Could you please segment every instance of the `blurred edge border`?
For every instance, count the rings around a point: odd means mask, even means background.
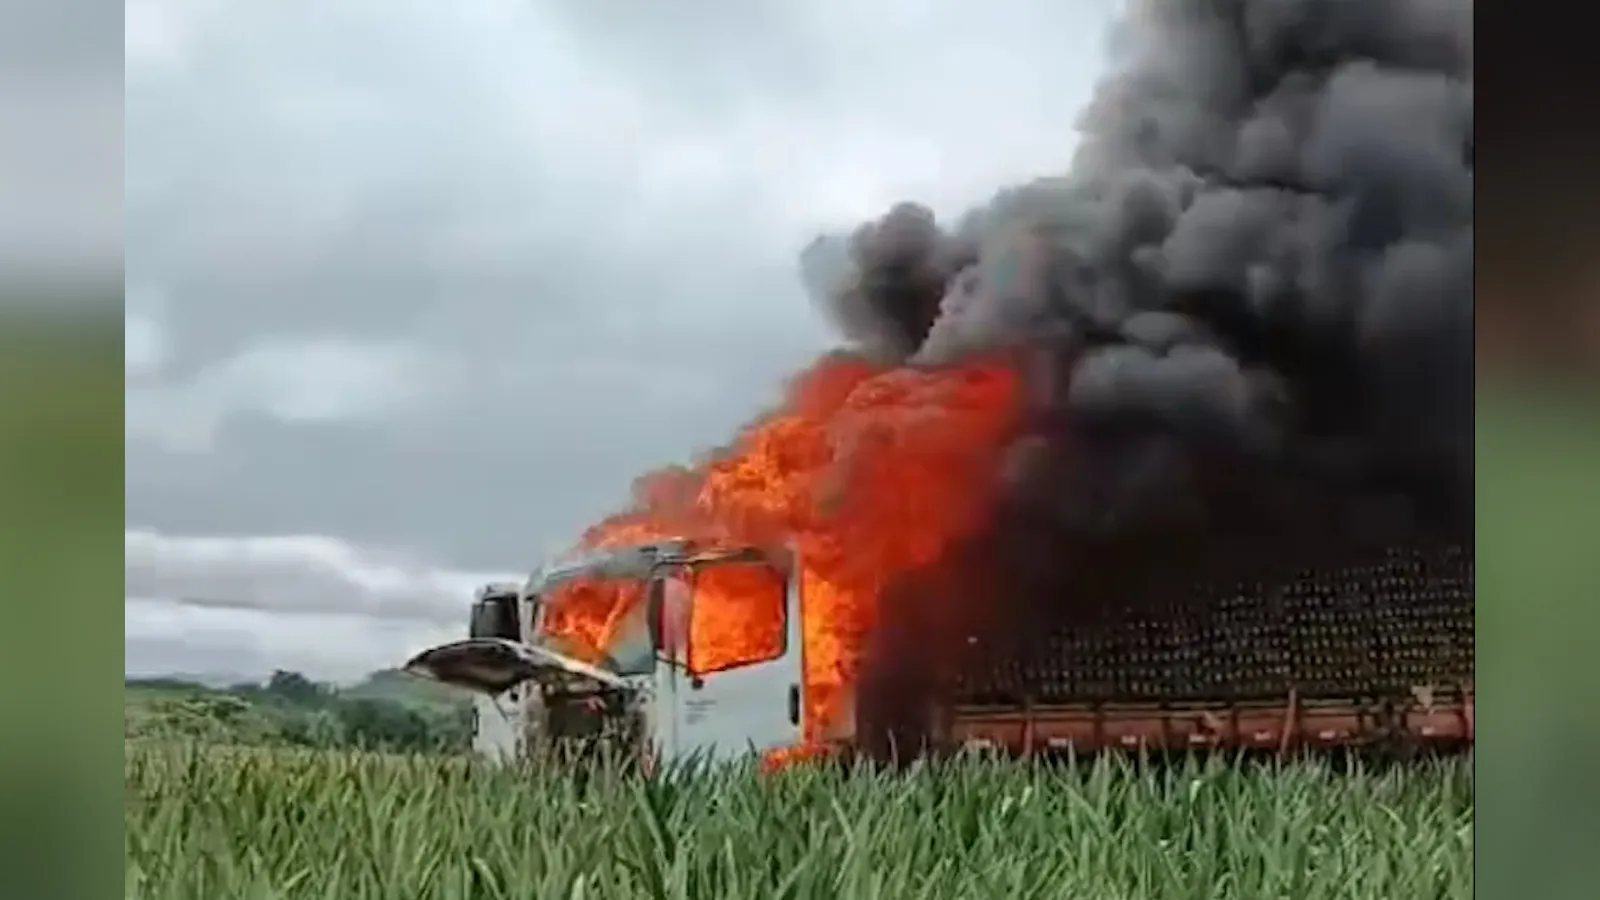
[[[1474,152],[1485,161],[1477,284],[1480,392],[1477,466],[1480,551],[1480,707],[1489,711],[1481,729],[1479,894],[1487,900],[1523,896],[1588,898],[1600,876],[1600,857],[1587,845],[1600,828],[1600,781],[1592,763],[1600,751],[1600,711],[1588,705],[1600,692],[1600,657],[1593,648],[1600,621],[1600,322],[1600,178],[1594,167],[1600,135],[1583,105],[1589,51],[1562,18],[1536,16],[1534,5],[1478,0],[1487,77],[1478,92],[1483,130]],[[114,642],[115,523],[121,513],[121,373],[115,366],[121,289],[45,298],[26,296],[0,272],[0,596],[6,599],[0,690],[6,726],[0,733],[0,855],[9,896],[108,897],[116,816],[113,661],[123,659]]]
[[[114,606],[122,558],[115,540],[122,513],[123,378],[116,351],[121,333],[120,294],[103,294],[63,304],[74,312],[17,311],[7,297],[0,304],[0,591],[5,619],[0,636],[0,705],[5,723],[0,740],[0,857],[9,896],[103,897],[113,895],[115,871],[110,865],[120,816],[115,807],[120,756],[115,736],[121,694],[114,670],[124,658],[116,642]],[[0,281],[0,297],[10,293]]]
[[[123,9],[109,0],[0,1],[0,132],[5,141],[0,180],[0,604],[0,896],[94,900],[123,894],[115,853],[123,819],[119,812],[116,665],[116,585],[122,582],[116,532],[122,513],[122,376],[115,353],[122,330],[123,257],[117,238],[123,223]]]
[[[114,541],[122,509],[122,379],[115,350],[122,327],[123,138],[124,7],[109,0],[0,1],[0,132],[5,142],[0,169],[0,604],[0,873],[0,897],[103,898],[122,894],[115,854],[119,836],[117,702],[112,669],[123,658],[115,639],[119,551]]]
[[[1600,780],[1593,763],[1600,749],[1600,661],[1595,640],[1600,631],[1600,308],[1600,173],[1595,168],[1600,131],[1573,85],[1589,83],[1591,51],[1558,16],[1540,16],[1535,5],[1478,0],[1476,53],[1486,78],[1476,84],[1476,156],[1485,166],[1477,185],[1476,307],[1478,375],[1477,478],[1479,708],[1476,793],[1476,888],[1485,900],[1534,896],[1551,900],[1592,896],[1600,870],[1589,836],[1600,832]]]

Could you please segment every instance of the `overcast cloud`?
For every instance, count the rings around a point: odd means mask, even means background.
[[[464,628],[466,596],[480,580],[517,576],[623,500],[635,474],[710,446],[775,397],[783,378],[833,340],[798,284],[795,256],[809,239],[914,197],[955,213],[1008,183],[1065,166],[1074,141],[1072,125],[1101,65],[1111,0],[859,3],[842,0],[631,2],[372,0],[126,0],[127,364],[127,670],[257,676],[279,666],[330,678],[354,677]]]

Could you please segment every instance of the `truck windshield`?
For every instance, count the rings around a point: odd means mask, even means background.
[[[580,576],[556,584],[542,593],[539,599],[545,613],[534,643],[546,648],[623,675],[646,674],[651,671],[654,659],[646,619],[646,584],[642,579]]]

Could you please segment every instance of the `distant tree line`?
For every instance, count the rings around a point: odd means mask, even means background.
[[[366,691],[354,691],[316,682],[299,673],[279,670],[263,683],[246,683],[219,690],[173,679],[129,679],[127,686],[156,691],[158,697],[136,713],[128,713],[128,737],[176,738],[221,743],[283,745],[330,749],[362,749],[390,752],[459,752],[471,745],[472,709],[464,697],[428,695],[369,679]],[[380,684],[385,690],[369,689]]]

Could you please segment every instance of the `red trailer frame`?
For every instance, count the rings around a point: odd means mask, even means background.
[[[1111,748],[1163,750],[1206,749],[1290,750],[1366,746],[1387,743],[1442,747],[1473,743],[1475,731],[1474,691],[1471,686],[1420,690],[1406,703],[1374,699],[1300,700],[1292,695],[1283,702],[1233,703],[1023,705],[1019,707],[959,706],[935,711],[936,740],[945,747],[985,749],[1024,755],[1042,752],[1091,752]]]

